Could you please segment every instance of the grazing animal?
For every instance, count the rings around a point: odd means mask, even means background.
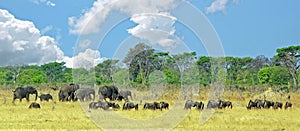
[[[119,96],[122,96],[124,99],[128,101],[130,96],[131,101],[132,99],[132,95],[131,91],[127,90],[122,90],[120,91],[119,92]]]
[[[125,102],[123,106],[123,110],[129,110],[135,108],[133,109],[138,110],[138,103],[134,102]]]
[[[221,108],[220,103],[221,105],[221,100],[209,100],[207,106],[208,109],[212,109]]]
[[[89,109],[96,109],[100,108],[104,110],[110,109],[108,108],[110,107],[109,104],[106,102],[99,101],[97,102],[91,102],[89,105]]]
[[[115,86],[103,86],[99,88],[98,92],[99,96],[103,97],[103,98],[106,102],[106,98],[109,98],[110,100],[111,101],[116,100],[119,95],[119,92],[117,87]]]
[[[53,100],[53,99],[52,95],[48,94],[41,94],[39,97],[41,102],[42,101],[46,101]]]
[[[71,101],[76,101],[77,99],[75,97],[75,91],[79,89],[80,88],[78,84],[74,84],[72,83],[68,85],[61,88],[58,94],[59,98],[59,101],[69,101],[73,100]]]
[[[36,103],[37,102],[32,102],[29,107],[29,109],[36,108],[40,109],[41,108],[40,104]]]
[[[222,108],[220,109],[228,107],[229,109],[229,107],[232,108],[232,102],[228,101],[226,101],[220,100],[220,107],[218,108]]]
[[[260,108],[259,109],[264,107],[264,101],[259,99],[257,99],[254,101],[256,104],[256,108]]]
[[[278,108],[282,109],[283,103],[279,102],[275,102],[274,106],[273,107],[274,109],[278,109]]]
[[[156,108],[155,104],[153,103],[145,103],[143,109],[148,109],[155,110]]]
[[[95,98],[95,90],[91,88],[82,88],[75,91],[75,98],[80,100],[81,101],[85,101],[85,100],[89,101],[90,100],[94,100]]]
[[[187,100],[185,104],[184,109],[192,109],[190,108],[195,106],[195,102],[191,100]]]
[[[264,102],[263,108],[265,108],[269,109],[269,108],[274,106],[274,102],[266,100]]]
[[[257,108],[257,103],[254,102],[256,101],[249,100],[248,104],[246,108],[249,110],[253,108]]]
[[[292,103],[288,102],[287,101],[284,108],[286,109],[289,108],[292,108]]]
[[[202,102],[195,102],[194,108],[195,106],[197,110],[203,110],[204,108],[204,103]]]
[[[160,104],[160,110],[165,109],[169,109],[169,104],[167,102],[161,101]]]
[[[29,95],[31,94],[35,94],[35,100],[37,100],[38,94],[37,90],[35,90],[37,89],[31,86],[26,86],[28,87],[20,87],[16,88],[13,92],[14,94],[13,99],[13,103],[14,103],[15,99],[19,99],[20,101],[21,102],[23,98],[26,98],[27,101],[29,101]]]

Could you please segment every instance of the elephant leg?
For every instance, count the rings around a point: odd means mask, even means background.
[[[26,100],[29,101],[29,94],[26,94]]]

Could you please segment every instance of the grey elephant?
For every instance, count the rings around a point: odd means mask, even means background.
[[[81,100],[79,101],[90,100],[94,100],[95,98],[95,90],[91,88],[82,88],[75,91],[75,98]]]
[[[119,96],[121,96],[117,98],[120,99],[118,98],[122,97],[126,100],[128,101],[130,96],[131,101],[132,99],[132,95],[131,91],[127,90],[122,90],[120,91],[119,92]]]
[[[79,89],[80,88],[78,84],[70,84],[67,86],[61,87],[61,88],[58,94],[59,98],[59,101],[69,101],[73,100],[71,101],[76,101],[75,95],[75,91]]]
[[[31,86],[26,86],[28,87],[20,87],[16,88],[13,92],[14,93],[13,100],[13,104],[15,100],[15,99],[19,99],[20,101],[21,102],[23,98],[26,98],[27,101],[29,101],[29,95],[31,94],[35,94],[36,96],[35,95],[35,100],[37,100],[38,94],[37,90],[35,90],[37,89]]]

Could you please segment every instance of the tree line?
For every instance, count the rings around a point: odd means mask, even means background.
[[[199,56],[194,52],[187,52],[180,54],[171,54],[167,52],[158,51],[147,45],[141,43],[130,49],[126,56],[123,60],[117,60],[109,59],[104,61],[91,69],[79,68],[69,68],[65,66],[65,62],[52,62],[41,65],[22,65],[4,66],[0,67],[0,85],[33,85],[44,84],[57,85],[63,83],[75,83],[87,85],[105,85],[114,84],[120,86],[130,86],[134,88],[144,89],[148,88],[151,84],[160,84],[178,87],[183,87],[179,85],[190,85],[197,84],[203,87],[207,87],[214,82],[224,82],[226,86],[230,87],[241,86],[245,86],[254,87],[263,85],[276,88],[281,88],[298,89],[299,84],[300,50],[300,46],[292,46],[276,49],[276,55],[271,58],[261,55],[254,58],[248,57],[235,57],[229,56],[216,58],[208,56]]]

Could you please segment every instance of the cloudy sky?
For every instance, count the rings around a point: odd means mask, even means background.
[[[265,55],[271,58],[275,53],[276,48],[300,44],[300,13],[300,0],[291,0],[287,1],[277,0],[165,0],[71,0],[0,0],[0,66],[9,65],[38,64],[42,64],[53,61],[65,61],[68,67],[83,67],[88,68],[108,58],[121,58],[125,56],[129,48],[142,41],[158,50],[167,51],[173,53],[179,53],[185,51],[196,51],[198,55],[213,55],[214,52],[221,52],[228,56],[232,56],[243,57],[247,56],[254,57],[258,55]]]

